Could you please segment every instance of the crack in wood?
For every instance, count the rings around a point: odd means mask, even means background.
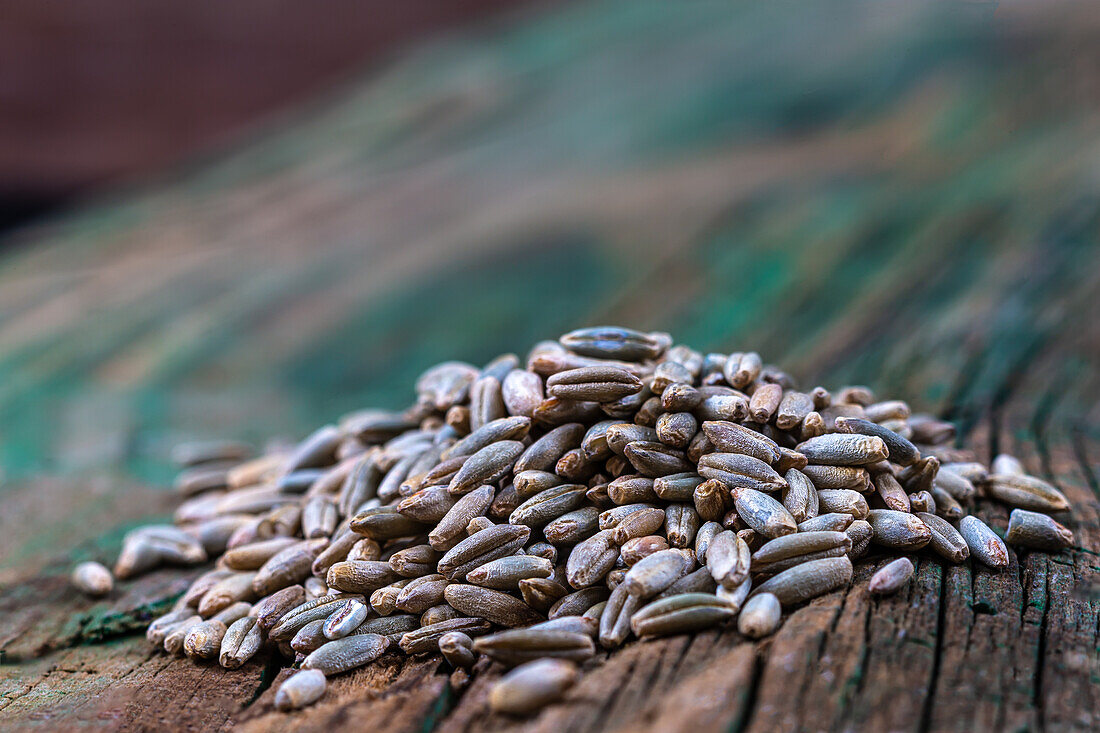
[[[255,703],[272,685],[283,667],[278,655],[268,650],[262,653],[266,655],[262,660],[263,667],[260,676],[259,682],[254,692],[251,696],[242,706],[246,708]]]
[[[727,727],[728,733],[743,733],[751,728],[757,709],[757,700],[766,663],[766,654],[759,650],[753,656],[753,661],[749,676],[747,688],[737,716]]]

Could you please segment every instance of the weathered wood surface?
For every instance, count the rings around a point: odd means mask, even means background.
[[[626,2],[574,6],[420,50],[279,135],[164,184],[103,203],[33,232],[0,259],[0,585],[0,727],[11,730],[188,728],[458,730],[1096,730],[1100,722],[1100,279],[1096,25],[1087,6],[1000,11],[982,6],[842,4],[819,10],[775,4],[661,6]],[[525,722],[488,715],[485,699],[496,669],[453,679],[439,660],[392,657],[337,679],[316,708],[291,716],[273,712],[274,660],[260,660],[232,673],[151,652],[136,630],[187,578],[165,570],[92,603],[68,589],[62,576],[77,558],[111,559],[126,528],[171,511],[167,449],[179,437],[298,435],[354,406],[404,404],[417,371],[443,357],[481,361],[578,325],[598,321],[665,329],[700,349],[754,348],[811,384],[861,383],[957,421],[962,438],[984,458],[1007,449],[1071,497],[1077,546],[1056,556],[1021,552],[1003,573],[921,559],[915,582],[897,598],[871,599],[864,567],[848,592],[830,594],[794,612],[774,638],[752,645],[728,631],[635,644],[596,662],[564,702]],[[1003,531],[1006,512],[986,507],[981,515]]]

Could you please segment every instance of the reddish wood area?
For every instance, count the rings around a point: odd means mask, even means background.
[[[277,114],[334,89],[384,59],[415,38],[437,34],[504,9],[515,9],[518,3],[489,0],[457,3],[422,0],[391,2],[341,0],[320,5],[253,0],[229,3],[199,3],[165,0],[143,3],[109,0],[76,4],[14,0],[5,3],[0,29],[0,195],[43,198],[62,195],[111,179],[148,175],[229,140]]]

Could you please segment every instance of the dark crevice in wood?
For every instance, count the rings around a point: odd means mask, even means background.
[[[757,711],[757,702],[760,686],[760,681],[763,676],[766,664],[766,653],[759,646],[755,651],[751,673],[749,677],[749,682],[739,716],[728,725],[728,733],[742,733],[750,728]]]
[[[872,621],[876,608],[876,604],[868,603],[865,612],[863,632],[863,646],[857,672],[856,686],[849,698],[845,700],[844,713],[850,708],[853,700],[857,698],[863,690],[867,672],[868,664],[874,639],[872,631]]]
[[[470,688],[470,683],[461,689],[457,689],[452,685],[447,671],[449,667],[442,659],[435,673],[443,676],[443,685],[435,701],[430,708],[420,728],[421,733],[430,733],[438,728],[446,719],[452,710],[457,707],[465,690]]]
[[[1049,566],[1044,571],[1044,586],[1043,611],[1040,619],[1036,660],[1036,671],[1033,679],[1032,694],[1032,703],[1036,710],[1040,731],[1044,728],[1044,721],[1045,715],[1043,689],[1044,675],[1046,660],[1046,638],[1048,631],[1048,618],[1051,601],[1050,574]],[[1025,600],[1024,606],[1028,605]]]
[[[631,661],[629,666],[622,675],[623,683],[616,687],[614,693],[607,696],[603,702],[590,726],[590,730],[602,730],[608,727],[608,721],[617,702],[627,687],[626,681],[632,676],[637,665],[637,661]]]
[[[10,694],[6,693],[0,696],[0,712],[20,699],[33,691],[38,684],[27,684],[24,688]]]
[[[947,591],[945,570],[936,562],[935,566],[940,578],[940,585],[937,600],[939,605],[937,611],[937,621],[935,633],[935,643],[931,671],[918,728],[919,733],[926,733],[932,729],[932,717],[935,706],[935,698],[939,680],[941,666],[944,653],[944,637],[946,626],[946,603]]]
[[[850,585],[842,590],[844,595],[833,610],[833,614],[829,621],[828,627],[820,631],[817,647],[814,654],[819,674],[821,673],[821,663],[826,657],[826,650],[830,641],[836,634],[837,627],[842,616],[845,603],[852,586]],[[759,670],[754,673],[754,686],[758,685],[755,677],[763,673],[764,665],[764,660],[758,660]],[[749,723],[755,715],[755,694],[754,697],[754,706],[748,709],[746,718]],[[816,600],[819,602],[833,594]]]
[[[829,638],[834,635],[840,620],[848,593],[851,589],[851,584],[844,589],[844,597],[836,608],[828,630],[823,634],[819,652],[819,658],[823,655],[826,644]]]
[[[652,699],[659,695],[658,684],[662,671],[662,664],[654,664],[651,668],[644,683],[643,688],[648,691],[648,699]],[[667,646],[666,651],[667,654]]]
[[[277,652],[269,652],[263,660],[263,666],[260,676],[259,683],[256,689],[250,698],[244,703],[243,707],[248,708],[258,700],[272,685],[274,681],[282,669],[282,665],[280,657]]]
[[[691,649],[693,643],[697,636],[693,634],[686,639],[682,645],[675,661],[669,670],[668,675],[670,679],[675,679],[684,662],[688,657],[689,650]],[[712,644],[708,647],[708,651],[713,649],[718,645]],[[708,653],[707,657],[709,660],[710,656]]]
[[[838,709],[836,715],[836,720],[842,720],[854,697],[854,690],[850,687],[854,678],[850,675],[840,684]],[[846,588],[835,616],[825,637],[827,639],[834,636],[850,600],[854,602],[855,598],[853,591],[855,579],[853,583]],[[866,646],[862,652],[863,656],[857,669],[853,674],[858,675],[865,662]]]
[[[139,663],[134,665],[117,679],[120,681],[127,679],[143,666],[151,661],[161,653],[161,649],[149,643],[146,653]]]
[[[1021,548],[1010,547],[1016,555],[1017,562],[1016,565],[1016,574],[1019,585],[1021,589],[1027,589],[1026,580],[1025,566],[1027,558],[1027,553]],[[1025,617],[1029,604],[1025,596],[1020,606],[1019,618],[1021,626],[1025,623]]]

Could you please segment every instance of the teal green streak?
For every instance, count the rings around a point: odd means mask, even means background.
[[[419,372],[440,360],[455,359],[480,364],[503,352],[520,352],[544,337],[580,323],[601,298],[601,288],[613,279],[614,270],[588,238],[567,235],[549,242],[541,241],[501,254],[491,254],[446,272],[432,272],[393,291],[376,293],[362,309],[310,344],[281,373],[286,388],[298,396],[303,426],[333,418],[352,407],[374,405],[401,408],[413,399],[412,384]]]

